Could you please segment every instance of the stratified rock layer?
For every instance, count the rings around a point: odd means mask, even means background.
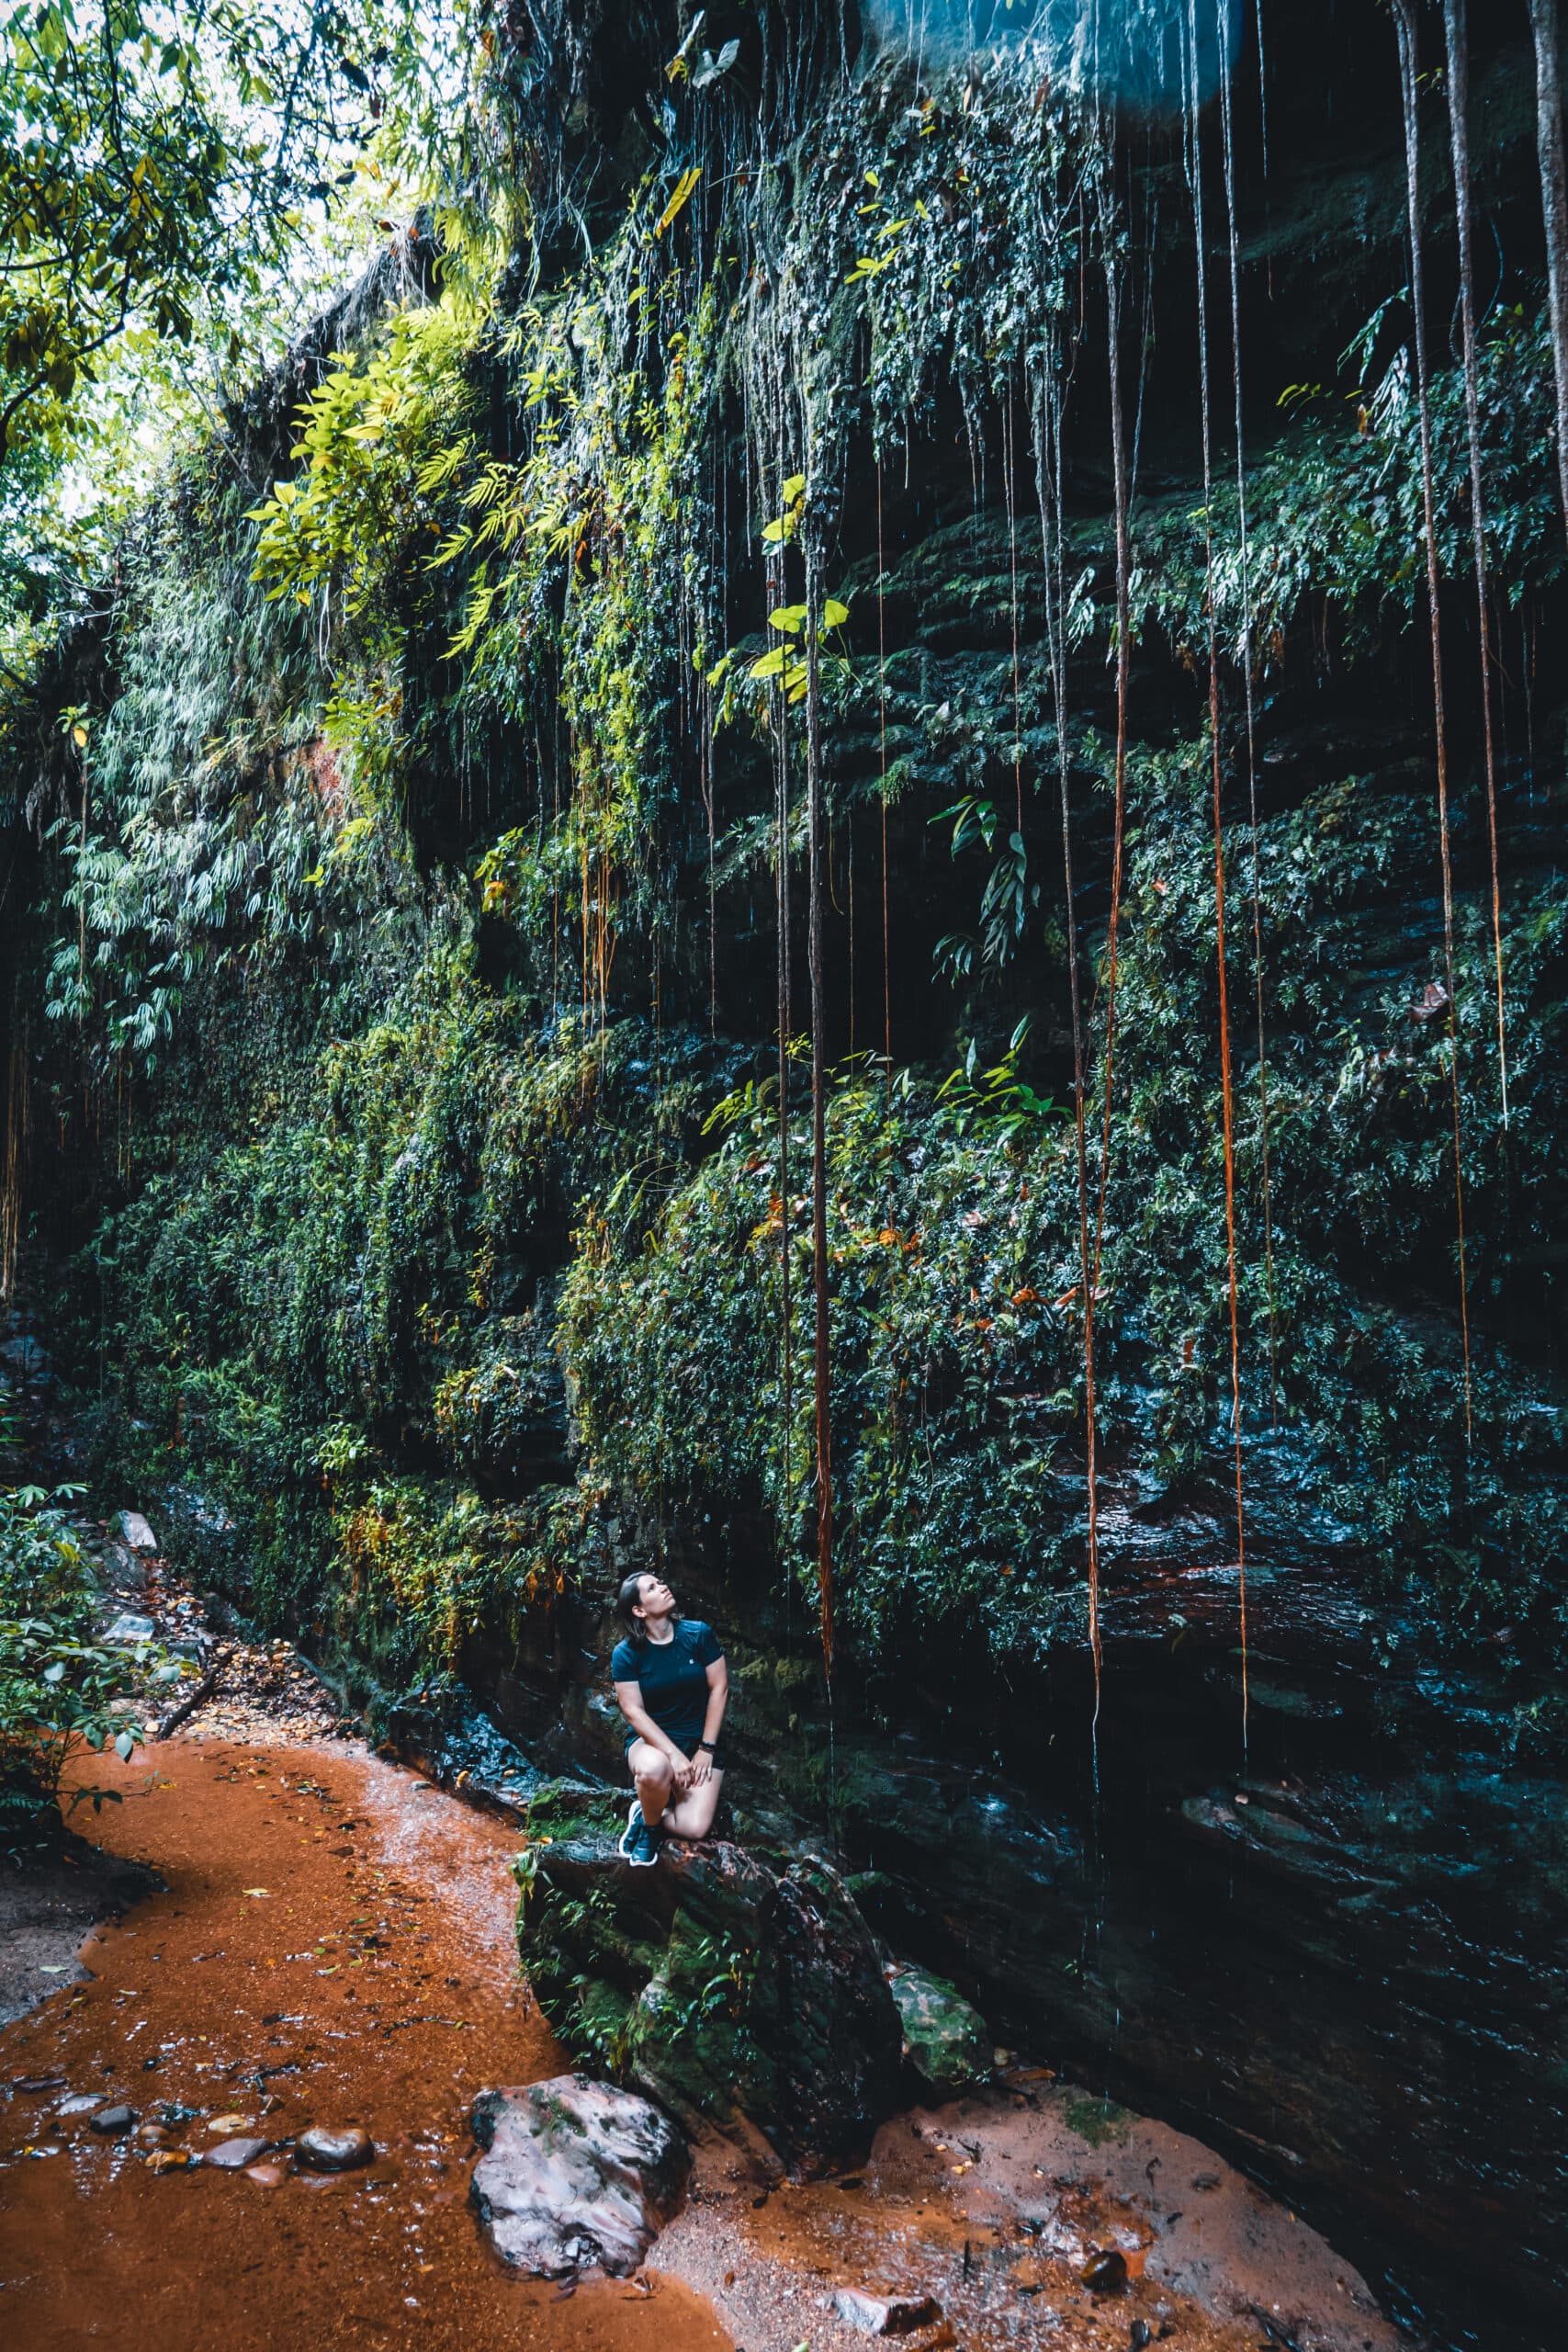
[[[628,2079],[685,2120],[754,2124],[790,2168],[807,2173],[855,2154],[896,2103],[902,2037],[899,2019],[868,1929],[834,1871],[818,1860],[784,1860],[717,1838],[692,1846],[668,1840],[656,1868],[631,1870],[616,1850],[623,1815],[617,1800],[565,1783],[551,1783],[529,1806],[530,1844],[520,1861],[519,1940],[524,1969],[551,2023],[573,2052]]]

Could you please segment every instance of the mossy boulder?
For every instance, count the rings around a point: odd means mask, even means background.
[[[993,2064],[993,2038],[983,2018],[950,1982],[913,1964],[900,1964],[890,1976],[890,1989],[900,2018],[907,2058],[924,2084],[940,2098],[953,2098],[991,2074]]]
[[[716,1838],[694,1846],[668,1841],[656,1868],[632,1870],[617,1852],[626,1801],[604,1792],[556,1781],[539,1792],[528,1806],[528,1842],[514,1866],[522,1891],[517,1920],[522,1965],[550,2024],[578,2061],[635,2086],[690,2125],[755,2126],[791,2171],[808,2174],[856,2157],[897,2101],[903,2031],[868,1929],[835,1871],[819,1860],[757,1850]]]

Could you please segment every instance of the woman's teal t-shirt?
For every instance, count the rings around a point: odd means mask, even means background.
[[[621,1640],[612,1654],[611,1672],[614,1681],[639,1683],[643,1706],[661,1731],[687,1755],[703,1736],[708,1697],[706,1668],[724,1655],[713,1630],[703,1621],[681,1620],[675,1623],[670,1642],[660,1645]],[[628,1725],[625,1744],[627,1748],[640,1735]]]

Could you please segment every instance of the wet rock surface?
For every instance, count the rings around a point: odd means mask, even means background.
[[[241,2137],[223,2141],[206,2150],[200,2159],[203,2165],[222,2171],[243,2171],[259,2160],[266,2151],[268,2143],[265,2139]]]
[[[299,2133],[294,2147],[300,2162],[311,2169],[326,2173],[346,2172],[371,2162],[377,2151],[369,2133],[361,2126],[336,2128],[314,2126]],[[265,2143],[254,2143],[254,2153],[259,2155]]]
[[[558,1782],[540,1792],[528,1809],[529,1843],[520,1862],[519,1942],[523,1966],[555,2030],[577,2054],[604,2062],[613,2053],[636,2085],[685,2120],[755,2125],[787,2166],[807,2172],[852,2157],[897,2103],[901,2040],[899,2019],[866,1925],[837,1874],[825,1861],[765,1853],[716,1838],[694,1845],[667,1840],[656,1868],[632,1871],[617,1852],[626,1807],[618,1793]]]
[[[63,1985],[85,1975],[76,1952],[85,1933],[100,1920],[118,1916],[159,1885],[156,1874],[138,1862],[101,1851],[85,1838],[69,1831],[52,1808],[17,1826],[0,1857],[0,2026],[20,2017]]]
[[[1087,1720],[1087,1660],[1065,1648],[1050,1679],[947,1676],[944,1711],[920,1688],[901,1691],[898,1733],[870,1727],[841,1677],[834,1733],[836,1829],[857,1903],[883,1946],[953,1983],[1003,2043],[1041,2053],[1217,2145],[1348,2249],[1415,2328],[1441,2343],[1554,2349],[1568,2223],[1556,2153],[1568,2136],[1568,2094],[1540,2064],[1568,2020],[1568,1902],[1561,1779],[1519,1755],[1517,1691],[1506,1659],[1423,1664],[1419,1628],[1372,1611],[1364,1564],[1346,1532],[1293,1512],[1284,1447],[1252,1565],[1249,1751],[1242,1762],[1235,1569],[1212,1565],[1221,1510],[1189,1491],[1126,1491],[1107,1539],[1106,1650],[1098,1803],[1072,1728]],[[747,1662],[726,1736],[734,1760],[725,1797],[743,1842],[763,1846],[818,1836],[826,1722],[800,1710],[811,1661],[703,1558],[686,1554],[677,1580],[687,1606],[724,1627],[732,1657]],[[568,1693],[557,1737],[608,1774],[619,1758],[607,1691]],[[468,1670],[505,1719],[477,1645]],[[507,1690],[531,1669],[512,1653]]]
[[[888,1981],[900,2018],[908,2062],[929,2091],[940,2098],[959,2094],[984,2080],[992,2071],[994,2041],[984,2020],[951,1983],[908,1962],[889,1969]]]
[[[472,2130],[483,2153],[471,2177],[470,2198],[487,2238],[503,2261],[525,2275],[558,2279],[595,2267],[623,2276],[638,2267],[659,2233],[680,2209],[691,2165],[683,2138],[664,2114],[647,2100],[575,2073],[521,2088],[486,2092],[475,2106]]]

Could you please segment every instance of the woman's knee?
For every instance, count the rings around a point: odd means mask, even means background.
[[[634,1779],[639,1786],[645,1783],[658,1787],[669,1787],[672,1779],[672,1770],[669,1759],[658,1751],[645,1750],[633,1763]]]

